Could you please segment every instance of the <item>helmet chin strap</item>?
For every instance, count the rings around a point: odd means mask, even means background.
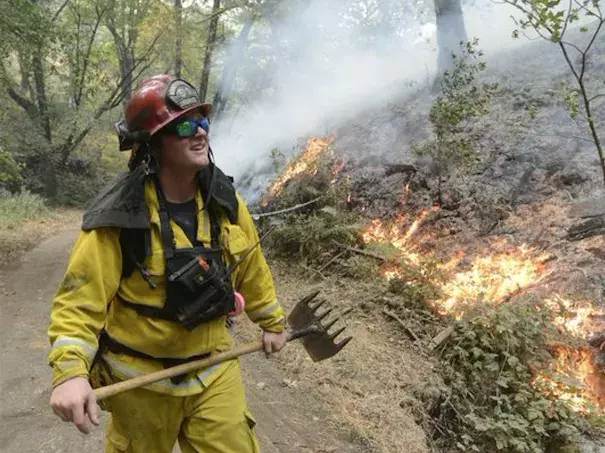
[[[215,183],[216,175],[214,157],[210,144],[208,148],[209,163],[207,167],[202,170],[208,178],[210,179],[206,181],[206,187],[204,201],[204,208],[210,205],[210,202],[213,196],[214,187]]]
[[[137,168],[142,165],[146,174],[153,174],[157,173],[158,165],[157,156],[154,155],[151,149],[151,145],[149,142],[139,143],[139,148],[131,156],[128,162],[128,167],[131,172]]]

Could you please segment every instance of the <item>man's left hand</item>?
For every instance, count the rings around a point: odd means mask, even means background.
[[[266,355],[268,357],[273,353],[278,351],[282,349],[286,342],[286,332],[278,333],[274,333],[266,331],[263,331],[263,335],[262,338]]]

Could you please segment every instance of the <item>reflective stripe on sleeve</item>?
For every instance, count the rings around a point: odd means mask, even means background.
[[[58,336],[55,340],[52,346],[51,351],[65,346],[76,346],[84,350],[88,359],[91,360],[96,356],[97,348],[93,346],[81,339],[73,337],[65,336]]]
[[[276,300],[268,305],[252,311],[247,312],[248,316],[253,322],[268,318],[270,313],[275,309],[279,307],[279,302]]]

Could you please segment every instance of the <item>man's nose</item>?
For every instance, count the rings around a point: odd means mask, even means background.
[[[205,129],[204,129],[199,125],[197,126],[196,135],[194,136],[204,136],[204,137],[208,135]]]

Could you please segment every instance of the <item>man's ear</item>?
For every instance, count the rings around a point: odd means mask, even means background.
[[[211,112],[212,108],[212,104],[208,103],[203,103],[201,107],[201,111],[203,116],[208,117]]]

